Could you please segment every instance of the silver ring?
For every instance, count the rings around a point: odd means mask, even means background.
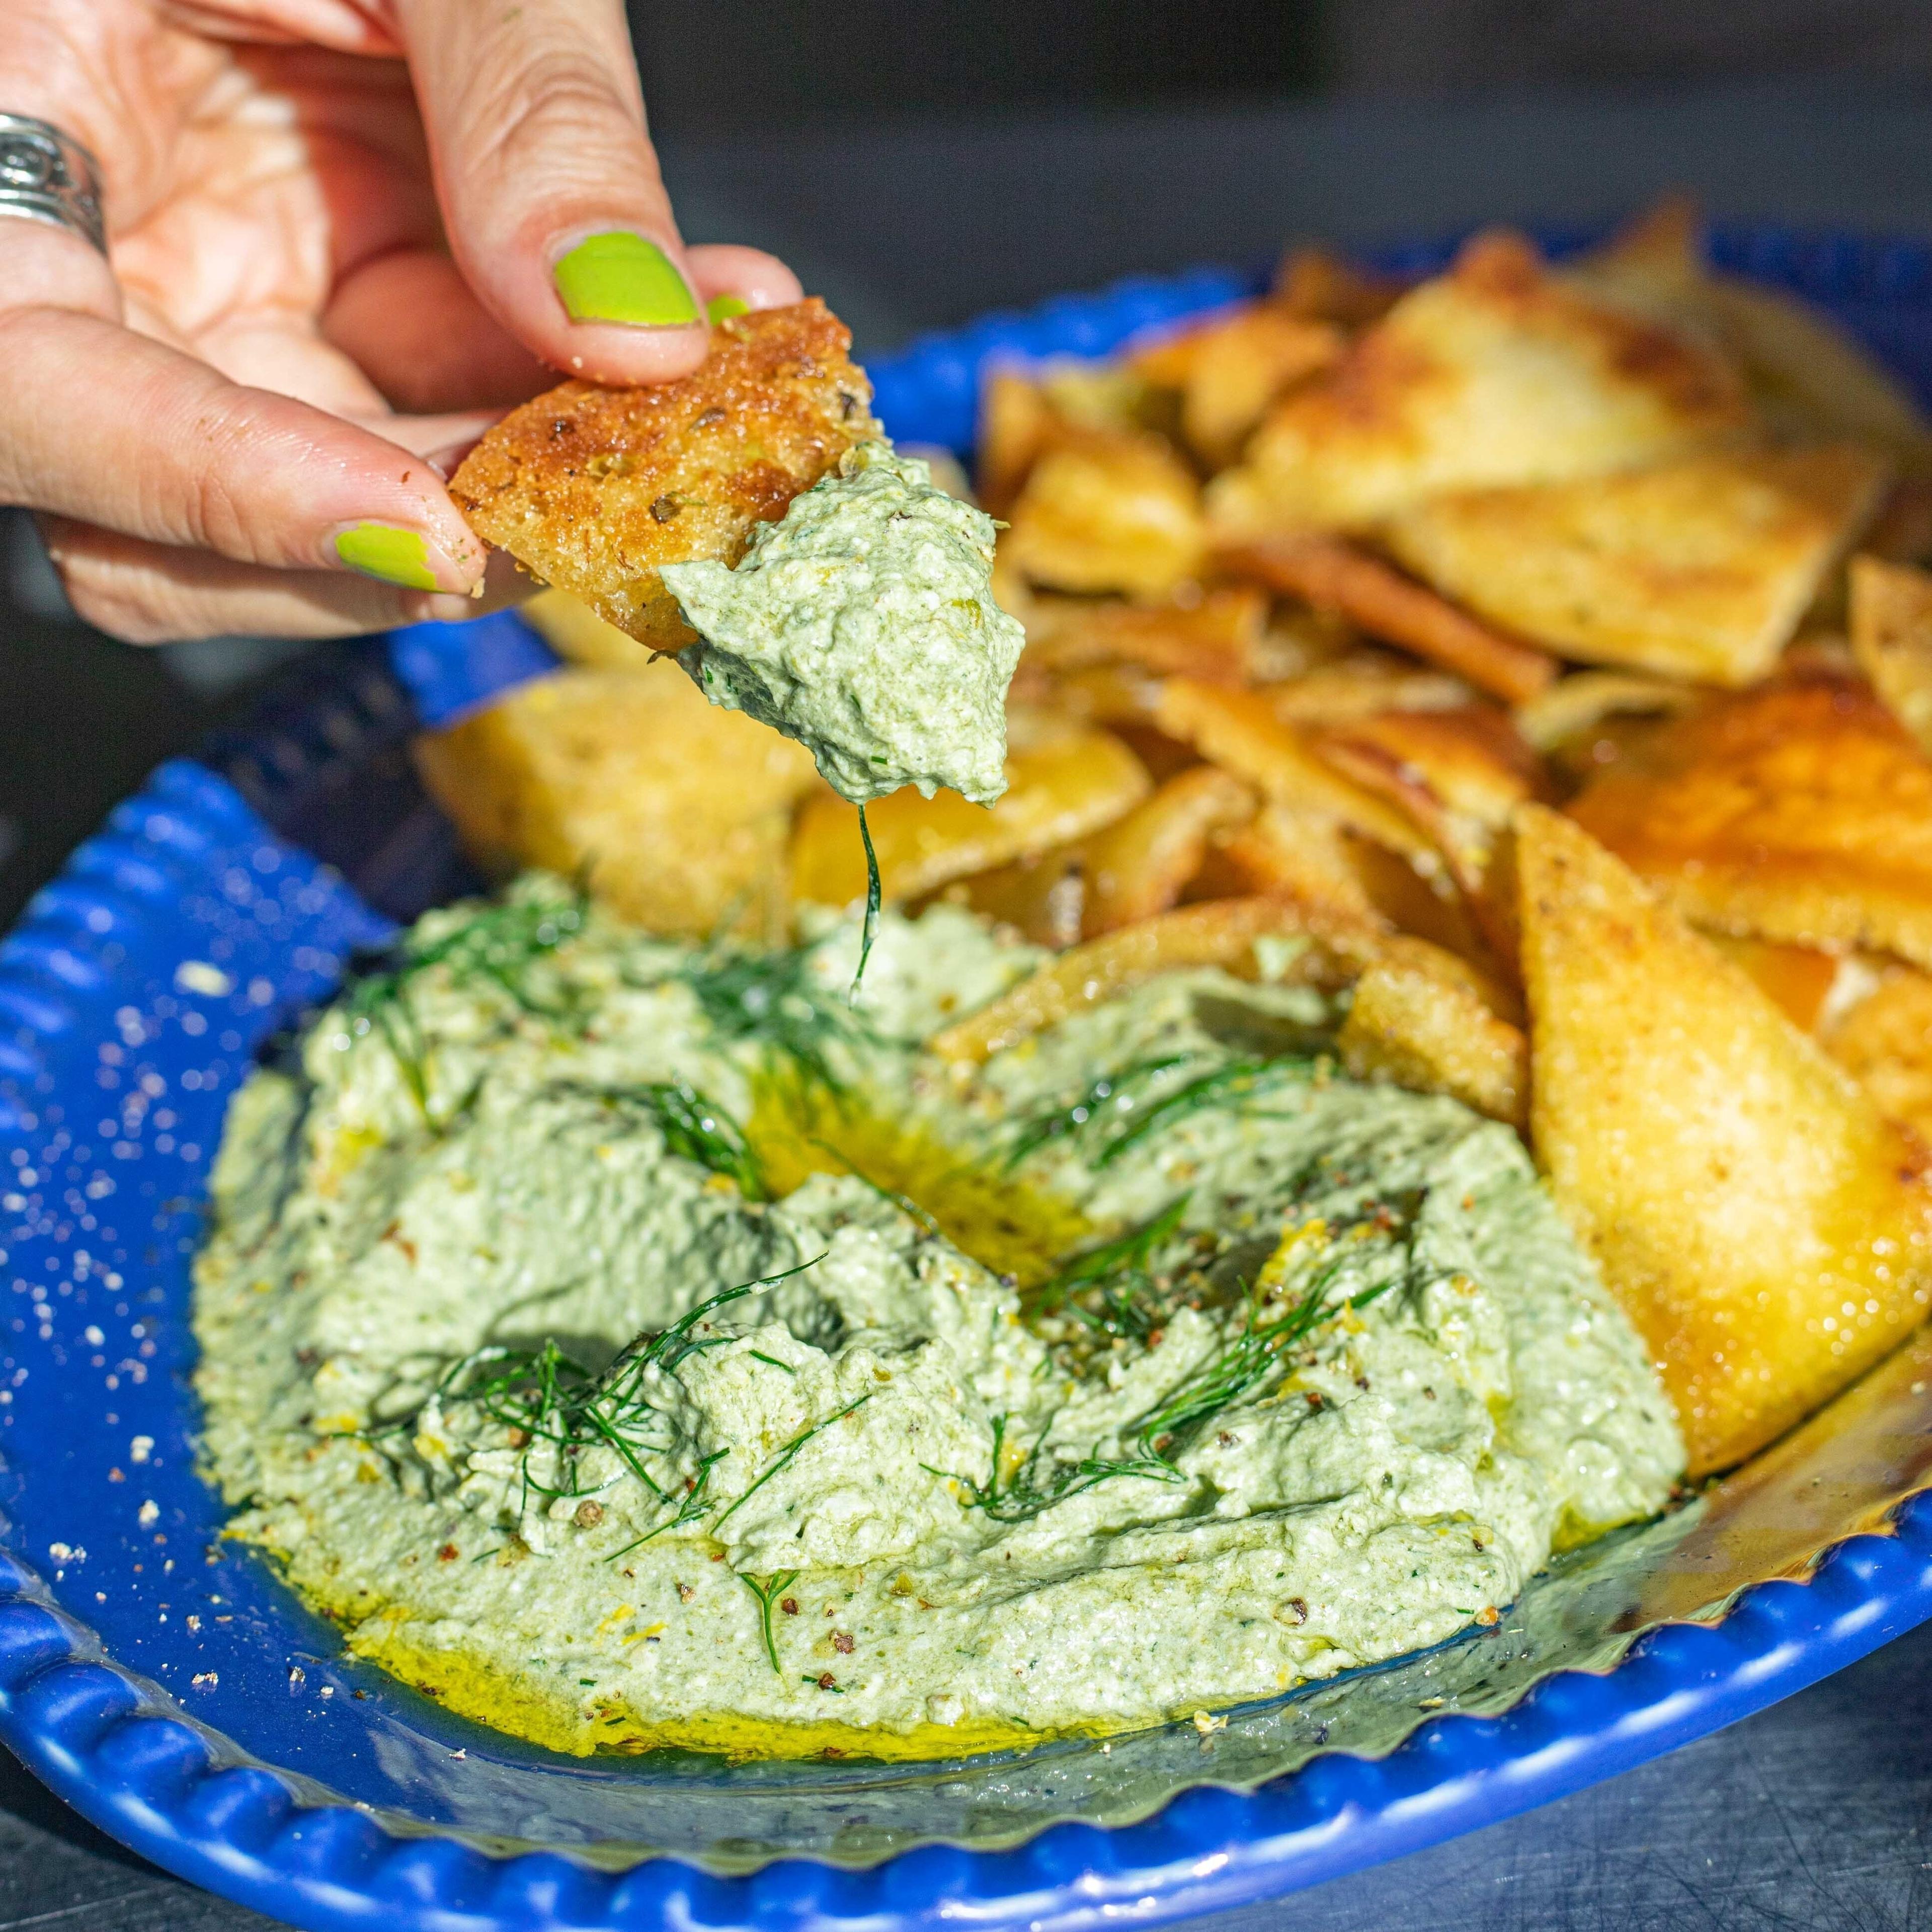
[[[104,256],[107,254],[99,166],[88,149],[58,128],[32,116],[0,111],[0,215],[28,218],[67,229],[82,237]]]

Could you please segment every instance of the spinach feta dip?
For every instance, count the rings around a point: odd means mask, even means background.
[[[206,1467],[236,1510],[232,1533],[266,1550],[359,1653],[479,1719],[568,1753],[680,1744],[743,1754],[934,1756],[1142,1726],[1257,1698],[1438,1641],[1505,1606],[1553,1551],[1659,1509],[1683,1466],[1677,1427],[1635,1335],[1560,1223],[1518,1140],[1450,1100],[1352,1082],[1322,1052],[1338,1013],[1318,994],[1208,969],[1168,974],[962,1072],[921,1052],[932,1030],[1000,992],[1039,960],[951,908],[883,922],[862,1018],[845,1004],[857,936],[847,924],[789,953],[703,952],[643,938],[530,878],[501,904],[430,914],[388,974],[361,983],[316,1022],[289,1065],[259,1071],[232,1102],[196,1291]]]
[[[835,790],[859,805],[910,784],[928,797],[941,784],[985,804],[1004,792],[1005,696],[1024,640],[1022,626],[993,601],[990,581],[996,525],[982,512],[933,485],[928,464],[871,441],[845,452],[836,470],[794,499],[779,521],[760,526],[735,568],[710,560],[664,566],[662,576],[702,640],[678,656],[711,701],[751,716],[806,745]]]

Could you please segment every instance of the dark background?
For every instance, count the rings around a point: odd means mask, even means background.
[[[655,128],[687,236],[757,242],[787,256],[874,353],[987,308],[1199,261],[1261,261],[1289,239],[1323,235],[1354,245],[1454,231],[1486,220],[1607,220],[1671,188],[1694,190],[1714,216],[1932,236],[1932,3],[1904,0],[633,0],[632,16]],[[1316,1928],[1707,1928],[1932,1927],[1932,1630],[1746,1725],[1598,1790],[1438,1850],[1224,1922],[1225,1932],[1294,1922]],[[206,640],[136,651],[74,624],[21,516],[0,508],[0,925],[153,764],[236,714],[298,649],[252,640]],[[52,1924],[88,1932],[261,1923],[168,1882],[111,1848],[0,1760],[0,1931]]]

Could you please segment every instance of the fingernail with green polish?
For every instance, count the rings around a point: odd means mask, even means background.
[[[710,323],[715,326],[728,319],[750,312],[750,304],[740,296],[727,292],[712,297],[706,305],[706,316]]]
[[[578,244],[554,266],[553,278],[567,312],[574,321],[608,322],[635,326],[669,326],[689,324],[699,320],[700,312],[693,294],[667,255],[656,244],[638,234],[619,230],[592,236]]]
[[[417,532],[376,522],[364,521],[349,526],[338,534],[334,544],[338,559],[349,567],[388,583],[420,590],[436,590],[442,587],[430,565],[427,540]]]

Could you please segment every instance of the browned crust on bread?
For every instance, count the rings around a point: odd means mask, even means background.
[[[660,565],[704,557],[736,563],[757,523],[777,520],[795,496],[817,481],[855,443],[879,435],[865,372],[850,360],[850,332],[814,298],[794,305],[734,316],[714,328],[708,359],[692,376],[660,386],[614,389],[572,380],[520,406],[494,427],[459,467],[449,489],[478,534],[546,582],[572,592],[627,634],[656,649],[677,650],[693,638],[657,574]]]

